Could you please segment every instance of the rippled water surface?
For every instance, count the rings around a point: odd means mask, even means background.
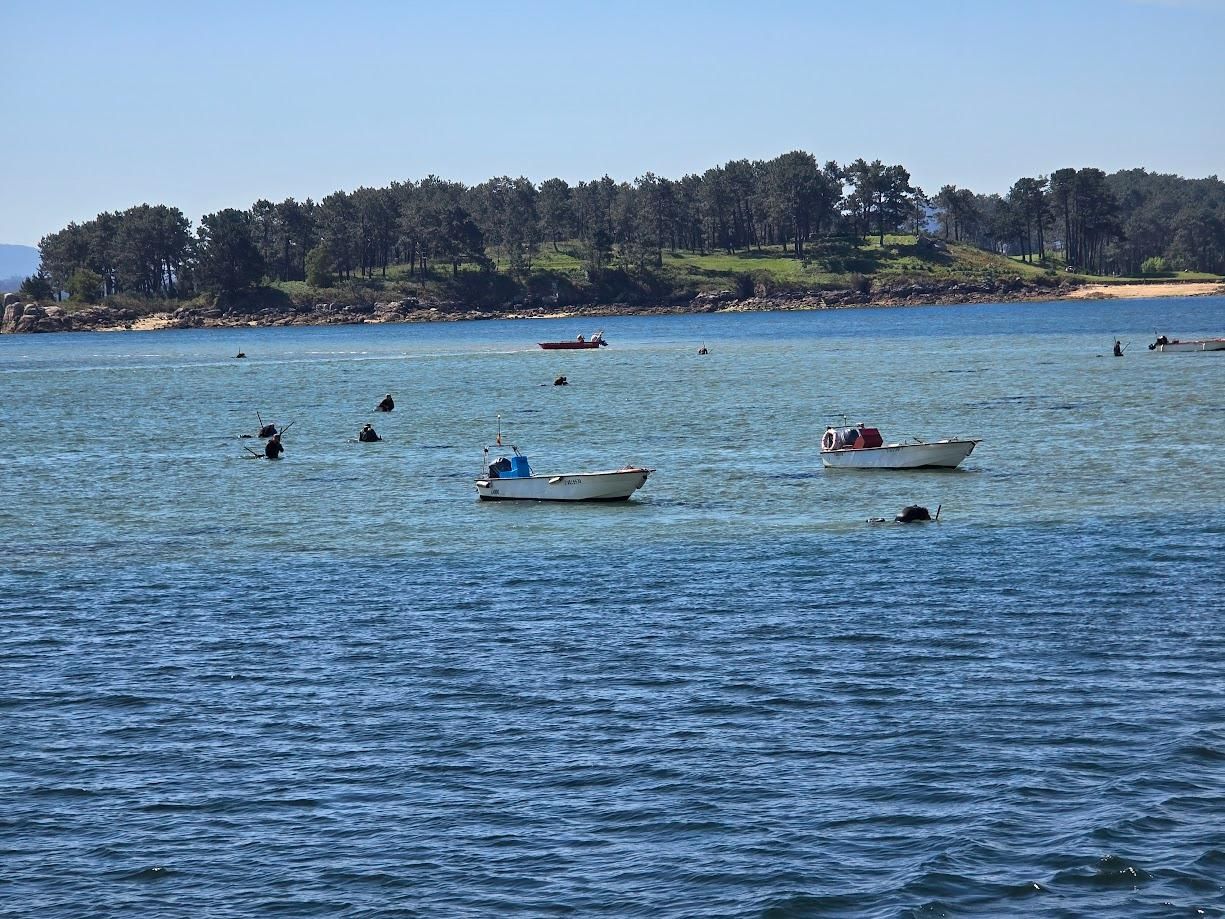
[[[1225,333],[1225,299],[604,319],[610,349],[546,354],[533,342],[595,331],[588,322],[552,321],[7,337],[0,339],[0,539],[0,914],[16,916],[943,916],[1225,916],[1225,644],[1221,590],[1225,569],[1225,354],[1157,355],[1144,349],[1155,328],[1174,336]],[[643,463],[659,470],[629,504],[585,506],[478,503],[471,483],[501,413],[503,433],[547,473]],[[844,415],[878,425],[889,439],[970,435],[984,441],[958,472],[822,472],[815,449],[825,424]],[[291,427],[282,463],[246,459],[257,413]],[[939,524],[909,527],[865,523],[914,502],[942,508]],[[374,446],[352,441],[366,421],[387,438]],[[370,409],[388,391],[399,403],[386,417]],[[1108,356],[1115,335],[1131,343],[1122,361]]]

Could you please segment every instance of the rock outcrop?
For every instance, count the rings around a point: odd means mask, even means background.
[[[0,333],[29,333],[69,331],[75,327],[73,318],[61,307],[56,305],[42,306],[36,303],[22,304],[18,301],[9,302],[7,296],[0,324]]]
[[[0,319],[0,333],[139,329],[387,323],[554,316],[595,317],[624,314],[660,314],[830,309],[863,306],[893,306],[1054,299],[1067,291],[1048,282],[1007,277],[958,281],[903,278],[891,280],[877,279],[856,288],[819,291],[756,291],[748,298],[729,290],[671,296],[653,304],[604,303],[559,307],[534,301],[504,304],[501,308],[471,306],[460,302],[442,301],[424,302],[414,297],[388,301],[324,302],[270,306],[243,304],[180,307],[170,312],[146,315],[124,307],[97,305],[70,311],[56,304],[21,303],[19,297],[6,294]]]

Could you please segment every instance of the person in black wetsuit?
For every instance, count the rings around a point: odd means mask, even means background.
[[[370,424],[366,424],[364,428],[359,431],[358,438],[359,442],[376,442],[381,441],[381,437],[377,433]]]
[[[273,435],[266,443],[264,456],[269,459],[279,459],[284,450],[281,440],[281,436],[279,433]]]
[[[389,412],[394,409],[394,401],[391,395],[387,394],[378,404],[376,408],[378,411]]]
[[[1120,340],[1115,340],[1113,348],[1113,355],[1117,357],[1123,357],[1123,351]]]

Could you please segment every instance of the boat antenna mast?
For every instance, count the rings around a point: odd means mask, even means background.
[[[496,415],[497,421],[496,446],[502,446],[501,431],[501,416],[500,413]],[[483,469],[488,470],[489,464],[489,452],[488,445],[482,446],[483,464]]]

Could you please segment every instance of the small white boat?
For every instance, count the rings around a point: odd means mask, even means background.
[[[1154,343],[1149,345],[1149,350],[1163,352],[1225,351],[1225,338],[1198,339],[1181,341],[1177,339],[1171,340],[1161,334]]]
[[[474,482],[480,500],[584,501],[614,501],[627,500],[631,494],[643,486],[653,469],[635,466],[628,466],[615,470],[540,475],[532,471],[527,458],[511,445],[512,456],[500,456],[494,463],[488,463],[489,449],[485,449],[486,472]]]
[[[828,427],[822,438],[820,455],[823,465],[828,468],[883,469],[955,468],[971,453],[980,440],[955,438],[932,441],[923,441],[916,438],[910,443],[884,443],[878,429],[861,424],[856,426]]]

